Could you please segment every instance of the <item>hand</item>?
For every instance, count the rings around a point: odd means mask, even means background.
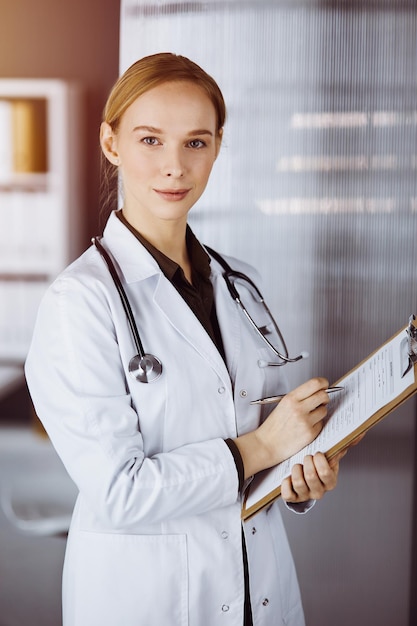
[[[312,499],[317,500],[321,499],[327,491],[334,489],[337,484],[339,469],[339,463],[342,457],[346,454],[347,450],[344,450],[334,457],[329,462],[323,453],[319,452],[313,456],[309,455],[304,458],[304,465],[298,464],[292,468],[291,476],[287,478],[282,482],[281,489],[281,496],[286,502],[295,503],[305,502]]]
[[[273,466],[293,455],[314,440],[321,431],[326,414],[329,397],[326,391],[329,382],[324,378],[314,378],[301,385],[286,395],[270,414],[263,424],[253,431],[235,439],[243,461],[246,478],[262,470]]]
[[[296,453],[315,439],[322,429],[323,421],[327,414],[327,405],[329,401],[329,397],[325,390],[328,388],[329,382],[324,378],[314,378],[301,385],[285,395],[258,430],[259,434],[264,437],[265,444],[274,444],[276,458],[273,464],[279,463]]]
[[[313,456],[309,455],[304,458],[304,465],[298,464],[292,468],[291,476],[287,478],[282,482],[281,489],[281,497],[287,502],[295,503],[304,502],[312,499],[316,500],[321,499],[326,492],[335,488],[337,484],[340,460],[345,456],[350,447],[355,446],[363,439],[366,433],[363,433],[357,437],[344,449],[337,454],[329,461],[323,453],[319,452]]]

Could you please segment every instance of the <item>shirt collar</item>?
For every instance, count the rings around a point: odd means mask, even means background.
[[[161,270],[168,279],[172,280],[177,271],[181,269],[179,265],[156,248],[138,231],[126,220],[121,210],[115,213],[120,220],[134,235],[153,257],[157,262]],[[186,236],[186,243],[191,262],[192,270],[205,279],[209,279],[211,271],[210,268],[210,257],[207,253],[194,234],[187,223]]]

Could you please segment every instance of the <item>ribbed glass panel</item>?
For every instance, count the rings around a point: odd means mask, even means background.
[[[137,2],[125,1],[122,16],[121,69],[141,56],[165,49],[187,55],[213,74],[224,91],[229,113],[222,152],[206,194],[192,213],[191,224],[201,239],[220,250],[246,259],[261,270],[264,287],[293,352],[308,349],[310,361],[287,370],[294,382],[319,372],[334,380],[405,323],[416,306],[417,239],[417,195],[416,8],[412,3],[368,3],[269,2]]]
[[[169,2],[123,1],[121,27],[121,70],[145,54],[168,50],[191,57],[217,79],[224,93],[229,113],[222,150],[207,191],[191,215],[192,228],[204,243],[254,264],[262,274],[264,291],[293,354],[306,349],[311,357],[303,363],[285,367],[294,385],[315,374],[325,375],[333,382],[406,323],[411,312],[417,312],[417,3],[397,1],[316,2],[312,0]],[[341,476],[342,486],[307,519],[287,522],[299,573],[309,625],[406,626],[408,621],[413,469],[414,403],[409,401],[400,417],[390,417],[347,457]]]

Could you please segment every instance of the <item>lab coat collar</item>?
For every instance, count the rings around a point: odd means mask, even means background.
[[[114,210],[110,215],[103,234],[103,241],[108,247],[114,259],[117,263],[127,284],[132,283],[146,279],[151,276],[160,273],[160,269],[156,261],[140,243],[134,235],[118,218]]]
[[[225,382],[230,380],[224,361],[213,342],[197,318],[190,310],[188,306],[172,284],[163,275],[158,264],[152,256],[125,225],[118,218],[114,211],[110,216],[103,233],[103,242],[110,251],[126,283],[130,284],[144,280],[156,275],[158,279],[155,283],[155,290],[153,296],[154,302],[159,306],[171,323],[183,336],[190,343],[207,359]],[[215,293],[218,291],[217,276],[213,276]],[[221,274],[218,270],[214,270],[214,274]],[[231,301],[230,296],[226,295],[227,299]]]

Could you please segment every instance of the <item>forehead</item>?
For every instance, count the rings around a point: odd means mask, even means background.
[[[216,126],[216,113],[214,105],[205,90],[189,81],[170,81],[157,86],[138,96],[123,114],[121,122],[137,124],[146,124],[150,126],[157,126],[161,124],[187,123],[191,126],[199,121],[211,126]]]

